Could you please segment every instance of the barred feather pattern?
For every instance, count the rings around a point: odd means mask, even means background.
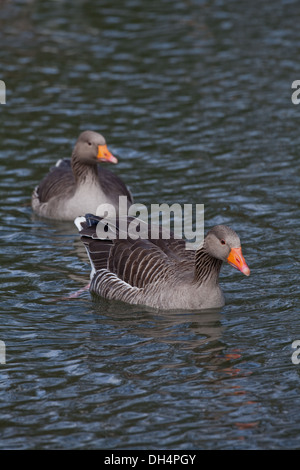
[[[204,283],[210,280],[215,282],[217,285],[220,271],[222,265],[222,261],[213,257],[205,251],[205,248],[201,248],[196,252],[195,257],[195,278],[198,284]]]
[[[86,248],[93,266],[96,271],[91,281],[90,290],[104,298],[118,300],[133,304],[142,304],[160,308],[196,308],[206,301],[206,297],[203,293],[202,286],[211,286],[216,302],[222,305],[223,297],[218,285],[218,277],[222,261],[212,257],[202,248],[195,252],[185,249],[185,244],[183,240],[167,240],[129,239],[103,240],[97,238],[96,227],[99,218],[93,216],[87,217],[89,223],[82,223],[81,238]]]
[[[137,287],[133,287],[117,277],[114,273],[112,273],[106,269],[101,269],[96,273],[91,282],[90,287],[90,291],[98,294],[105,298],[109,299],[120,300],[129,303],[137,303],[135,297],[140,294],[140,289]]]
[[[92,178],[96,180],[97,180],[98,176],[98,169],[96,164],[90,165],[85,164],[80,161],[77,157],[75,153],[73,153],[71,163],[72,172],[74,176],[76,183],[80,182],[84,183],[87,179],[91,180]]]

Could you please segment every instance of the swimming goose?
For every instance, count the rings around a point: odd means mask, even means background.
[[[96,132],[90,131],[85,131],[80,134],[72,153],[71,160],[60,159],[34,190],[32,196],[32,208],[38,215],[53,219],[74,221],[76,217],[89,212],[97,213],[97,207],[101,204],[111,204],[118,210],[119,196],[127,196],[128,207],[133,203],[132,195],[122,180],[107,169],[98,167],[97,162],[104,162],[118,163],[117,159],[108,149],[104,137]]]
[[[139,304],[161,309],[185,309],[190,310],[222,307],[225,303],[223,294],[219,285],[219,274],[222,264],[226,261],[247,276],[251,275],[250,270],[246,263],[242,253],[240,240],[237,234],[229,226],[221,225],[213,227],[207,234],[201,247],[195,251],[185,249],[185,241],[181,239],[139,239],[134,240],[130,238],[124,239],[118,238],[111,240],[98,237],[99,233],[103,233],[103,220],[88,213],[85,217],[78,217],[75,222],[90,259],[92,269],[91,276],[90,291],[108,299],[120,300],[132,304]],[[133,219],[127,218],[127,225]],[[100,232],[98,224],[102,224]],[[118,225],[115,232],[118,234]]]

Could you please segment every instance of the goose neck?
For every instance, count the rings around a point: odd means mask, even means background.
[[[196,253],[195,258],[195,278],[196,282],[200,284],[207,283],[218,283],[219,274],[222,265],[222,261],[212,256],[206,252],[204,248],[200,248]]]
[[[76,182],[78,184],[85,182],[86,180],[90,181],[97,180],[98,178],[98,171],[97,164],[95,163],[91,163],[82,162],[78,157],[76,154],[73,154],[71,162],[73,174]]]

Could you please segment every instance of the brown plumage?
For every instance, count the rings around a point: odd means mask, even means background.
[[[114,240],[99,238],[99,222],[102,235],[106,220],[89,214],[84,217],[77,218],[75,222],[90,259],[92,267],[90,290],[95,293],[108,299],[120,300],[132,304],[141,304],[162,309],[192,309],[215,308],[224,306],[224,297],[219,285],[219,273],[224,260],[248,276],[250,271],[242,255],[239,236],[231,229],[223,225],[213,227],[206,236],[202,247],[195,251],[186,250],[184,239],[164,239],[161,231],[159,239],[123,239],[119,237]],[[116,233],[119,234],[119,224],[116,224]],[[127,226],[134,219],[128,218]]]
[[[43,179],[33,192],[32,197],[32,208],[37,214],[48,218],[62,220],[73,220],[77,217],[88,212],[96,212],[99,204],[111,204],[118,212],[119,196],[127,196],[128,207],[132,204],[133,199],[129,190],[120,178],[105,168],[97,166],[99,162],[105,161],[117,164],[117,160],[109,151],[103,136],[93,131],[84,131],[79,137],[73,150],[71,160],[59,160],[57,163]]]

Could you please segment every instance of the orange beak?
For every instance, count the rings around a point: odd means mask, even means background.
[[[117,158],[113,156],[113,155],[108,149],[106,144],[104,145],[100,145],[98,146],[98,150],[97,159],[101,161],[105,161],[116,164],[118,162]]]
[[[233,266],[247,276],[251,275],[250,274],[250,270],[246,263],[246,262],[242,254],[242,249],[240,248],[232,248],[227,259],[228,263]]]

